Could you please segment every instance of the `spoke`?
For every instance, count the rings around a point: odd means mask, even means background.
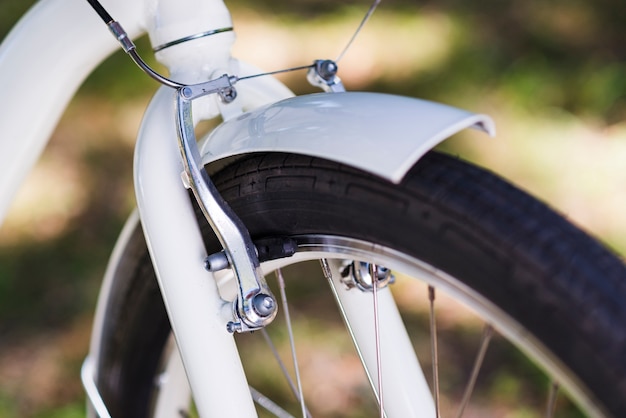
[[[377,266],[371,262],[369,265],[369,271],[372,284],[373,303],[374,315],[374,322],[375,340],[377,371],[378,391],[380,418],[384,418],[384,403],[382,377],[382,367],[381,362],[379,316],[378,309],[378,294],[377,271]]]
[[[295,384],[276,348],[267,331],[266,328],[262,328],[261,333],[273,354],[274,357],[278,363],[283,375],[286,379],[289,386],[293,394],[298,401],[301,402],[301,397]],[[307,410],[307,417],[311,418],[311,413]]]
[[[456,418],[461,418],[473,392],[477,378],[483,363],[485,355],[493,334],[493,327],[487,323],[484,328],[478,353],[475,360],[471,375],[465,390]]]
[[[366,365],[367,363],[364,356],[354,331],[348,318],[348,317],[338,293],[334,282],[331,269],[327,259],[320,259],[323,273],[328,282],[346,327],[353,343],[358,356],[362,365],[368,381],[372,389],[378,403],[380,404],[380,399],[373,379],[369,369]]]
[[[266,328],[262,328],[261,333],[263,336],[279,366],[290,387],[295,397],[300,401],[298,392],[296,386],[293,381],[285,365],[267,331]]]
[[[262,394],[252,387],[249,387],[250,392],[254,401],[260,406],[278,418],[294,418],[294,417],[275,403],[269,398]]]
[[[556,407],[556,403],[559,390],[559,384],[553,381],[550,385],[547,407],[546,412],[546,418],[550,418],[554,417]]]
[[[304,399],[298,364],[296,353],[294,336],[289,312],[287,299],[285,289],[285,284],[281,269],[277,269],[276,273],[279,284],[281,298],[290,341],[292,358],[294,367],[295,376],[296,378],[298,398],[300,402],[302,417],[307,417],[307,410]]]
[[[438,354],[437,341],[437,334],[434,305],[435,297],[435,288],[429,285],[428,290],[430,306],[430,319],[431,349],[433,373],[433,391],[435,403],[435,414],[437,418],[441,417],[440,416],[439,393],[440,395],[439,384]]]

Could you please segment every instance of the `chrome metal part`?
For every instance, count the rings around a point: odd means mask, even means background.
[[[218,94],[223,101],[227,103],[233,100],[236,96],[236,92],[233,85],[237,82],[237,78],[233,76],[229,76],[225,74],[220,77],[206,82],[185,86],[180,89],[180,96],[183,100],[188,101],[210,94]]]
[[[238,293],[233,307],[235,320],[228,324],[229,332],[243,332],[258,329],[270,323],[277,313],[277,305],[274,297],[261,272],[256,250],[248,231],[241,221],[224,200],[204,169],[195,138],[191,99],[212,93],[217,93],[230,86],[230,77],[225,75],[217,79],[197,86],[187,86],[179,90],[176,98],[177,110],[176,119],[179,141],[179,145],[185,171],[189,179],[189,183],[200,208],[222,244],[227,259],[237,279]]]
[[[348,318],[347,312],[345,310],[339,295],[338,289],[335,285],[332,273],[332,270],[327,259],[320,259],[323,274],[327,281],[334,297],[349,334],[362,364],[365,364],[364,356],[355,333]],[[374,381],[368,368],[365,368],[364,370],[372,388],[374,388]],[[343,284],[343,270],[342,271],[342,277],[339,281]],[[377,397],[378,402],[379,400],[377,392],[375,390],[375,394]]]
[[[121,45],[125,52],[127,53],[131,50],[136,48],[133,42],[128,36],[126,32],[122,27],[117,21],[113,21],[108,24],[108,28]]]
[[[234,27],[226,27],[224,28],[216,29],[203,32],[181,38],[158,46],[153,48],[153,52],[158,52],[167,48],[189,41],[226,32],[232,32]]]
[[[394,282],[394,277],[390,269],[379,265],[372,265],[369,263],[354,261],[343,270],[341,281],[348,289],[357,288],[363,291],[373,291],[373,283],[371,271],[375,271],[375,275],[376,287],[379,289],[383,288]]]
[[[169,79],[161,75],[152,69],[139,55],[136,50],[136,47],[119,22],[113,20],[107,24],[108,28],[121,45],[124,50],[139,67],[143,71],[149,76],[160,83],[172,88],[179,88],[184,87],[184,85],[175,81]]]
[[[258,293],[253,297],[252,302],[252,306],[255,312],[262,317],[266,317],[272,314],[276,309],[275,301],[272,296],[262,293]]]
[[[206,82],[188,86],[184,84],[169,79],[163,76],[151,68],[140,56],[136,50],[136,46],[118,21],[112,20],[106,24],[110,31],[120,44],[124,50],[139,67],[149,76],[160,83],[173,88],[179,89],[185,98],[191,99],[208,94],[217,93],[224,103],[230,103],[237,97],[237,93],[232,85],[237,81],[237,77],[229,77],[225,75],[217,79]],[[231,27],[195,35],[185,38],[160,46],[158,50],[190,40],[223,32],[232,31]]]
[[[246,331],[244,328],[243,324],[240,322],[229,321],[227,325],[227,331],[232,334],[233,333],[238,332],[238,333]],[[236,310],[234,314],[235,316],[236,314]]]
[[[232,87],[221,90],[218,94],[223,103],[230,103],[235,100],[237,96],[237,92],[235,88],[231,86]]]
[[[301,377],[300,375],[299,364],[297,357],[295,343],[295,339],[288,306],[288,302],[285,287],[285,282],[282,274],[282,270],[279,268],[276,272],[277,279],[279,286],[281,299],[283,306],[285,321],[289,337],[292,358],[297,387],[297,397],[299,401],[303,418],[306,418],[308,410],[305,403]]]
[[[368,268],[370,277],[372,280],[373,310],[374,321],[375,339],[376,362],[377,370],[377,383],[379,407],[379,418],[385,418],[384,407],[384,392],[382,368],[380,334],[380,324],[378,302],[378,285],[374,283],[373,278],[377,278],[378,274],[378,267],[370,262]]]
[[[223,270],[231,266],[227,256],[224,251],[219,251],[221,252],[215,253],[210,255],[205,258],[205,269],[208,271],[215,272]]]
[[[345,88],[342,83],[341,79],[337,75],[338,67],[335,61],[329,60],[316,60],[313,65],[309,70],[307,74],[307,79],[313,86],[318,87],[327,92],[345,92]]]
[[[379,344],[381,340],[380,329],[372,331],[370,326],[361,327],[351,320],[355,318],[355,314],[360,317],[368,312],[373,316],[369,317],[375,319],[377,313],[370,309],[369,295],[353,292],[342,284],[342,277],[345,270],[345,265],[337,260],[330,260],[323,258],[320,259],[323,275],[327,280],[358,356],[364,366],[364,371],[378,404],[381,416],[386,417],[385,405],[381,397],[382,393],[379,389],[386,385],[380,382],[382,369],[380,366],[383,354],[388,361],[390,349],[383,353],[380,349]],[[390,332],[395,336],[406,335],[406,330],[403,326],[392,329],[390,323],[400,324],[402,321],[389,321],[389,316],[383,321],[386,325],[382,332]],[[421,385],[417,381],[403,385],[407,388],[411,387],[414,394],[420,392],[414,390],[418,387],[426,387],[425,379]],[[415,367],[417,363],[416,358],[414,363],[406,362],[401,365],[404,373],[411,367]],[[381,301],[376,294],[376,303],[383,301],[390,302],[388,291]],[[387,367],[386,372],[398,364],[393,361],[385,363],[392,367]],[[372,353],[373,345],[369,342],[373,339],[377,341],[376,347]],[[398,353],[399,344],[393,349],[396,357]],[[428,407],[428,401],[424,402],[417,403]],[[400,393],[396,391],[389,396],[394,397]],[[428,414],[418,414],[413,416],[432,416]],[[411,416],[407,414],[394,415],[392,412],[392,416]],[[416,396],[410,396],[411,399],[416,400]],[[389,402],[393,405],[399,405],[399,403]],[[339,274],[333,275],[333,270]],[[359,298],[361,302],[355,303]],[[360,345],[366,340],[366,344]],[[410,343],[403,347],[409,347]],[[419,373],[412,376],[422,375]],[[383,288],[381,293],[385,293]],[[396,320],[400,317],[396,316]]]

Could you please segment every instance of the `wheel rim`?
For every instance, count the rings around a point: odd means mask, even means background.
[[[552,376],[580,408],[589,416],[604,416],[601,411],[574,376],[538,341],[502,310],[463,283],[444,272],[414,257],[381,245],[350,238],[325,235],[301,235],[292,237],[298,244],[298,251],[293,257],[263,262],[262,269],[266,275],[284,267],[308,261],[323,259],[365,260],[389,268],[393,271],[414,278],[443,292],[474,312]],[[167,398],[170,403],[184,404],[189,396],[189,389],[176,385],[165,385],[165,380],[177,381],[177,377],[164,379],[162,372],[160,382],[158,396],[156,396],[154,416],[165,416],[162,411],[171,410],[160,406],[161,399]],[[181,362],[175,358],[175,345],[171,344],[164,357],[164,364],[169,364],[168,374],[172,376],[184,376]],[[232,275],[225,273],[220,280],[220,290],[225,299],[232,300]]]

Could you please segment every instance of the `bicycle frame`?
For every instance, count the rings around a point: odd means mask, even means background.
[[[231,105],[221,104],[212,97],[201,99],[194,109],[197,119],[221,114],[226,121],[202,141],[201,158],[206,164],[239,155],[262,151],[284,151],[337,161],[365,170],[397,183],[425,152],[459,130],[473,126],[493,134],[493,124],[489,118],[434,103],[392,96],[361,93],[324,94],[290,98],[291,93],[272,78],[262,77],[237,84],[239,98]],[[232,320],[232,305],[219,298],[216,282],[204,268],[205,250],[181,176],[184,169],[176,142],[177,130],[171,89],[163,87],[155,96],[144,117],[135,150],[135,184],[139,214],[161,289],[200,416],[255,416],[252,400],[239,390],[248,387],[231,334],[226,331],[226,324]],[[0,95],[8,104],[0,114],[0,168],[0,220],[4,215],[12,197],[41,152],[65,107],[86,76],[118,46],[85,1],[46,0],[37,4],[6,39],[0,50]],[[222,27],[230,18],[221,0],[159,0],[149,8],[140,3],[110,0],[103,3],[124,25],[130,37],[138,37],[147,27],[153,43],[157,46]],[[171,77],[189,84],[238,70],[238,75],[254,73],[254,68],[230,58],[231,33],[181,43],[161,53],[161,60],[170,61]],[[385,397],[388,404],[402,403],[402,388],[415,387],[418,383],[408,376],[402,381],[397,381]],[[128,233],[122,235],[108,269],[109,277],[123,257]],[[433,400],[416,399],[402,411],[409,417],[422,404],[428,405]],[[96,321],[102,320],[109,280],[105,279]],[[62,63],[41,74],[33,58],[39,61]],[[139,219],[132,217],[126,230],[137,228]],[[97,345],[93,344],[90,359],[97,359]],[[229,396],[224,396],[224,388],[235,388]],[[381,148],[381,138],[387,139]]]

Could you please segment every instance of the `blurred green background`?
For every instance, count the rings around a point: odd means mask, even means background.
[[[626,254],[626,13],[624,0],[527,0],[428,1],[386,0],[340,64],[340,74],[348,89],[382,91],[434,100],[493,116],[499,132],[495,140],[476,133],[465,133],[445,143],[442,148],[485,166],[542,198],[583,228],[595,234],[620,254]],[[116,236],[134,204],[131,180],[133,143],[142,112],[156,86],[121,53],[114,54],[85,83],[66,112],[40,162],[26,182],[0,231],[0,417],[81,417],[85,408],[77,371],[87,350],[92,314],[101,276]],[[232,10],[238,38],[234,54],[268,70],[309,63],[316,58],[336,58],[369,5],[363,1],[296,0],[292,1],[227,1]],[[33,1],[0,0],[0,40]],[[311,92],[300,72],[282,77],[296,92]],[[144,38],[137,43],[145,55],[150,47]]]

